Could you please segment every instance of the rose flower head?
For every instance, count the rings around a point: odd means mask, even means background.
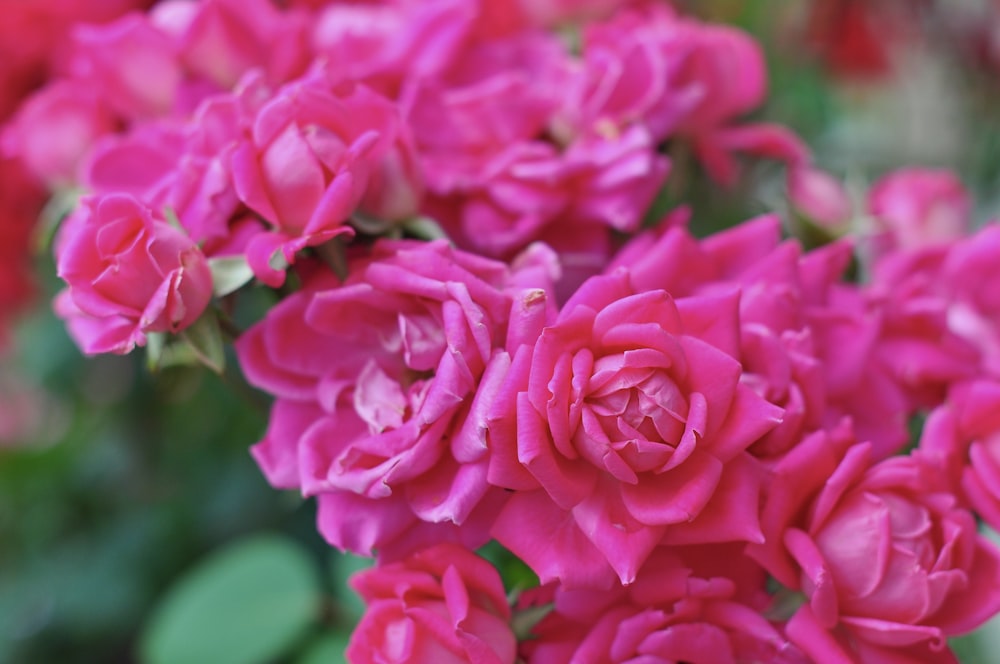
[[[344,225],[357,209],[385,220],[400,220],[415,212],[422,189],[421,176],[410,143],[408,131],[393,103],[366,87],[349,83],[332,84],[323,72],[316,72],[284,88],[258,112],[250,137],[235,150],[231,161],[237,196],[271,225],[272,232],[258,236],[248,249],[248,259],[258,277],[274,287],[283,283],[283,275],[268,265],[279,249],[290,263],[299,249],[322,243],[335,236],[351,231]]]
[[[67,321],[71,335],[85,353],[126,353],[146,343],[146,334],[152,332],[178,332],[191,325],[207,307],[212,295],[212,277],[204,255],[187,235],[130,196],[110,195],[86,199],[63,227],[57,249],[57,271],[70,287],[57,296],[56,312]]]
[[[748,551],[785,585],[804,594],[808,600],[789,621],[788,634],[792,640],[818,663],[853,661],[852,654],[861,657],[856,661],[894,661],[886,658],[910,654],[914,662],[949,661],[946,638],[974,630],[1000,608],[1000,552],[978,532],[974,515],[960,507],[936,468],[917,456],[893,457],[872,465],[872,445],[865,443],[854,444],[848,428],[837,432],[820,432],[809,437],[772,471],[761,519],[767,543],[750,545]]]
[[[396,559],[412,550],[413,542],[448,539],[462,532],[461,541],[482,546],[495,508],[489,502],[505,493],[487,485],[486,412],[506,368],[502,350],[509,333],[519,337],[535,316],[524,310],[544,309],[547,297],[541,288],[507,290],[513,275],[505,264],[454,249],[444,242],[380,241],[366,254],[348,263],[349,277],[340,285],[328,273],[277,305],[236,343],[240,362],[250,382],[278,397],[267,436],[253,451],[265,474],[275,484],[319,496],[319,528],[333,545],[369,556],[377,548],[380,558]]]
[[[513,664],[516,656],[516,638],[510,626],[510,611],[499,574],[490,563],[462,547],[451,544],[440,544],[421,551],[403,561],[369,569],[352,578],[351,583],[368,604],[368,609],[353,634],[346,652],[347,660],[355,664],[394,662],[424,662],[438,664]]]
[[[658,543],[691,543],[757,539],[756,506],[758,487],[756,465],[744,450],[778,423],[782,411],[740,383],[738,293],[674,300],[662,289],[635,293],[625,270],[589,279],[536,340],[515,349],[511,367],[490,412],[491,483],[515,490],[492,530],[495,537],[529,564],[545,582],[559,577],[568,586],[596,586],[612,582],[611,569],[626,584]]]

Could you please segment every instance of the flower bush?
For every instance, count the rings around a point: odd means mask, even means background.
[[[266,427],[249,452],[269,485],[315,499],[320,544],[376,560],[350,582],[368,606],[344,652],[350,662],[706,662],[955,662],[951,640],[979,629],[1000,611],[1000,550],[981,530],[1000,527],[1000,350],[996,223],[976,224],[973,192],[952,170],[909,165],[860,183],[835,176],[789,123],[770,117],[768,61],[761,43],[741,27],[702,19],[660,0],[537,3],[496,0],[305,2],[168,0],[91,15],[73,6],[40,19],[48,51],[29,49],[36,32],[10,38],[38,83],[6,86],[1,183],[0,235],[16,248],[0,269],[22,270],[30,224],[49,195],[39,233],[65,286],[52,305],[85,355],[145,352],[151,369],[202,364],[219,373],[237,373],[268,398]],[[805,38],[840,75],[889,76],[892,51],[917,38],[902,25],[878,41],[872,27],[898,9],[891,3],[817,2],[805,12]],[[0,283],[0,324],[30,292],[18,274]],[[723,215],[713,205],[733,195],[742,202],[738,215]],[[766,207],[746,203],[763,179]],[[28,79],[29,73],[0,71],[0,81]],[[10,15],[30,25],[29,9]]]

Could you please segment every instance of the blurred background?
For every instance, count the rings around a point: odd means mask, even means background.
[[[28,267],[36,282],[31,299],[21,298],[0,363],[0,663],[93,662],[187,662],[209,653],[208,661],[241,664],[338,662],[362,606],[346,587],[346,578],[367,562],[332,551],[315,532],[313,504],[269,487],[246,451],[264,432],[267,402],[242,381],[231,357],[224,377],[190,366],[150,372],[141,353],[125,357],[82,358],[51,311],[50,300],[59,287],[50,258],[37,254]],[[864,190],[867,183],[887,170],[906,164],[953,168],[975,194],[979,222],[1000,216],[1000,5],[992,0],[687,0],[681,7],[703,19],[737,24],[755,35],[767,50],[771,79],[769,103],[754,116],[791,127],[813,147],[819,165]],[[699,232],[726,226],[782,204],[785,175],[774,164],[751,164],[740,184],[722,192],[679,156],[669,198],[692,202]],[[955,645],[965,662],[990,662],[1000,650],[1000,627],[989,627]],[[0,196],[19,196],[13,185],[0,183]],[[0,304],[14,286],[0,283]],[[268,302],[264,291],[258,293],[260,311]],[[14,83],[31,89],[31,79]]]

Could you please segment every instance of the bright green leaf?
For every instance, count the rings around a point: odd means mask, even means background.
[[[210,556],[180,579],[157,608],[145,629],[140,645],[142,662],[149,664],[264,664],[287,652],[317,619],[320,606],[319,582],[312,562],[304,551],[294,543],[281,537],[265,535],[244,539]]]

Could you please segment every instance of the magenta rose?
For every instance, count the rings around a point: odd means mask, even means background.
[[[808,660],[763,613],[771,602],[757,606],[747,602],[747,580],[764,598],[765,573],[732,545],[661,548],[652,555],[632,586],[606,591],[554,589],[554,609],[532,630],[532,637],[522,643],[521,652],[527,664],[632,664],[672,664],[685,661],[694,664],[750,664],[760,662],[775,664],[807,664]]]
[[[917,331],[929,328],[931,323],[945,333],[938,333],[937,354],[945,353],[965,364],[938,377],[937,404],[943,399],[943,389],[950,383],[984,374],[994,377],[1000,376],[1000,293],[996,257],[1000,247],[1000,224],[994,222],[984,226],[972,235],[950,242],[890,252],[876,261],[868,293],[886,303],[886,308],[898,321],[897,326]],[[939,360],[937,374],[948,367]]]
[[[957,385],[949,394],[946,402],[931,412],[926,421],[921,435],[918,454],[927,459],[942,471],[953,491],[963,499],[963,505],[972,510],[995,529],[1000,529],[1000,461],[1000,384],[995,380],[981,379]]]
[[[370,555],[377,548],[381,557],[397,558],[416,543],[453,538],[481,546],[502,491],[490,488],[486,480],[487,450],[485,414],[506,368],[501,350],[508,337],[523,338],[539,326],[531,322],[544,312],[547,296],[539,287],[507,290],[513,278],[506,265],[453,249],[443,242],[383,241],[348,265],[350,276],[341,286],[331,274],[306,280],[306,287],[277,305],[236,343],[240,362],[250,382],[278,397],[267,436],[253,451],[271,483],[319,495],[319,528],[335,546]]]
[[[415,213],[422,187],[421,176],[406,130],[393,103],[367,88],[348,83],[333,86],[323,74],[314,74],[283,89],[258,112],[250,138],[234,150],[232,169],[237,196],[270,224],[274,230],[257,238],[248,249],[248,258],[257,276],[273,286],[283,282],[283,274],[269,266],[272,256],[280,250],[289,263],[299,249],[323,243],[336,235],[351,232],[345,223],[357,209],[383,219],[398,220]]]
[[[89,86],[119,114],[130,121],[166,115],[175,110],[183,80],[183,74],[177,45],[169,34],[158,27],[147,15],[133,12],[105,25],[79,25],[73,33],[73,41],[69,64],[74,78]]]
[[[761,520],[768,542],[750,546],[748,551],[785,585],[802,591],[808,600],[788,625],[789,636],[819,664],[850,661],[849,654],[899,649],[927,650],[945,655],[946,638],[973,630],[1000,609],[1000,554],[978,531],[973,515],[958,507],[935,468],[914,457],[895,457],[871,466],[871,447],[867,443],[851,445],[852,437],[846,431],[833,435],[813,435],[774,469]]]
[[[583,59],[579,80],[571,92],[571,100],[561,112],[562,130],[586,134],[614,129],[619,130],[638,123],[648,130],[655,140],[661,141],[672,135],[678,127],[703,101],[707,90],[700,80],[682,80],[681,74],[693,51],[687,39],[681,38],[683,22],[671,8],[650,5],[643,10],[621,11],[608,21],[589,23],[583,31]]]
[[[203,79],[222,90],[229,90],[249,69],[260,68],[271,83],[281,83],[303,72],[308,63],[308,19],[302,12],[279,9],[266,0],[206,0],[202,2],[190,2],[186,0],[169,0],[158,4],[151,11],[152,21],[176,42],[180,60],[188,77]]]
[[[353,577],[350,583],[368,604],[367,611],[356,628],[346,651],[347,660],[353,664],[382,664],[388,662],[422,662],[438,664],[511,664],[515,662],[517,643],[510,624],[511,614],[499,574],[490,563],[462,547],[448,544],[441,544],[424,550],[398,563],[377,566]]]
[[[744,450],[777,424],[782,411],[742,384],[739,360],[738,293],[674,301],[665,291],[634,292],[625,271],[588,280],[535,342],[515,347],[509,372],[490,411],[490,482],[516,491],[494,524],[493,535],[532,567],[544,582],[559,578],[567,585],[590,586],[611,583],[611,571],[628,584],[657,543],[757,540],[756,510],[758,478],[754,462]]]
[[[131,197],[122,195],[87,198],[64,226],[57,249],[57,272],[70,286],[57,299],[57,312],[65,319],[76,342],[87,353],[126,353],[146,343],[146,334],[152,332],[179,332],[193,323],[207,307],[212,295],[212,277],[203,254],[189,237]]]
[[[868,195],[868,208],[877,230],[884,234],[876,240],[876,253],[883,253],[896,249],[911,249],[956,241],[966,235],[971,227],[971,202],[969,193],[956,175],[948,170],[910,168],[894,171],[884,176],[873,185]]]
[[[815,225],[827,232],[838,234],[846,232],[853,213],[853,204],[843,183],[829,173],[811,166],[804,165],[799,167],[789,169],[787,176],[787,191],[789,200],[796,214],[805,221]]]
[[[475,8],[463,0],[426,0],[419,3],[318,3],[311,34],[311,43],[317,54],[336,64],[336,72],[345,79],[361,82],[390,97],[396,98],[405,82],[437,76],[460,59],[458,54],[467,44]]]
[[[53,189],[74,184],[80,179],[78,171],[81,161],[99,138],[113,129],[113,119],[92,89],[72,81],[60,81],[43,88],[25,101],[3,137],[6,149],[20,156],[29,170]]]

